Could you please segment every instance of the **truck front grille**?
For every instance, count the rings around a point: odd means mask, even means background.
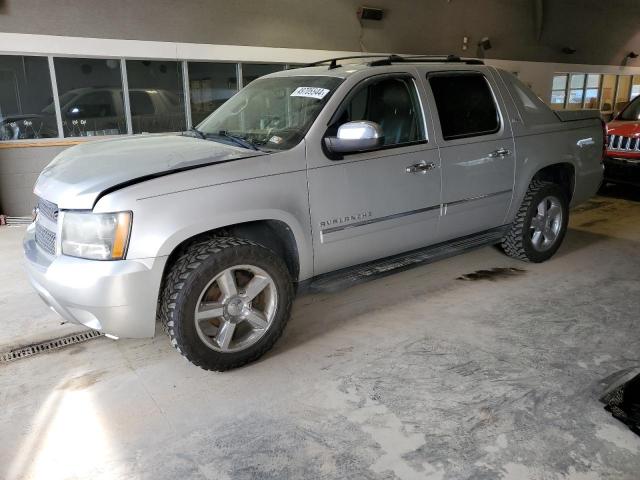
[[[38,211],[38,215],[36,219],[35,234],[35,240],[37,245],[46,252],[51,255],[55,255],[56,251],[56,238],[58,215],[58,208],[56,204],[39,198],[37,206]]]
[[[55,255],[56,249],[56,234],[40,224],[41,223],[36,223],[35,238],[36,244],[46,252],[51,255]]]
[[[57,224],[58,212],[58,206],[55,204],[41,198],[38,198],[38,202],[37,207],[40,214],[44,215],[44,217],[53,222]]]
[[[607,140],[607,146],[609,150],[616,151],[621,151],[640,152],[640,138],[623,136],[621,135],[608,135]]]

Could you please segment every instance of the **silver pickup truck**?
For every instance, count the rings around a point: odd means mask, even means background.
[[[547,260],[557,251],[566,232],[570,207],[591,198],[601,184],[604,130],[597,113],[576,112],[558,116],[513,75],[473,60],[450,57],[388,57],[336,59],[311,66],[272,74],[252,82],[191,131],[182,134],[146,135],[83,143],[63,152],[42,172],[34,188],[38,201],[34,223],[28,228],[23,245],[30,282],[47,304],[65,319],[97,329],[112,337],[152,337],[159,318],[176,349],[193,363],[205,369],[224,370],[252,362],[272,347],[286,326],[296,290],[340,284],[340,280],[384,273],[488,244],[499,244],[506,254],[532,263]]]

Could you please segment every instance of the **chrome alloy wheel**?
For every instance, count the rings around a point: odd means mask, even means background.
[[[563,223],[563,212],[561,203],[559,199],[553,196],[547,196],[537,205],[537,214],[531,219],[530,230],[532,246],[539,252],[543,252],[549,249],[553,246],[560,235]]]
[[[275,284],[270,275],[258,267],[251,265],[237,265],[226,269],[219,273],[202,291],[197,302],[194,317],[197,334],[208,347],[216,351],[225,353],[241,351],[256,343],[267,332],[273,321],[278,305],[278,297]]]

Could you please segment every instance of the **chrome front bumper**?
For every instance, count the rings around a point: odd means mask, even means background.
[[[35,244],[35,227],[33,223],[28,228],[23,242],[26,268],[30,282],[46,304],[67,321],[84,325],[116,337],[141,338],[153,336],[155,331],[157,301],[163,270],[167,257],[133,260],[111,261],[95,261],[63,256],[51,256]]]

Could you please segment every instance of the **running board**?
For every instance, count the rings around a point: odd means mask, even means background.
[[[500,242],[511,226],[509,225],[496,228],[416,250],[343,269],[334,272],[330,272],[300,283],[298,287],[298,293],[317,292],[333,292],[341,290],[350,286],[411,268],[416,266],[430,263],[456,255],[470,250]]]

